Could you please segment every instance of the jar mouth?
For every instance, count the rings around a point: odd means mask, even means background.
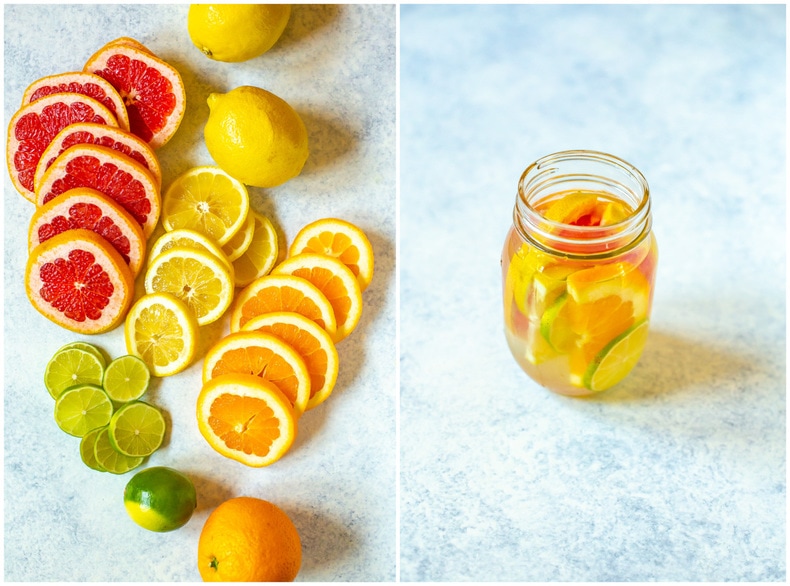
[[[631,164],[615,156],[603,152],[586,150],[568,150],[545,156],[528,166],[519,180],[513,223],[521,236],[546,252],[567,257],[605,257],[628,250],[637,245],[649,233],[651,226],[649,187],[643,174]],[[547,219],[537,209],[537,205],[560,193],[574,191],[598,192],[626,204],[630,212],[624,219],[605,226],[579,226]]]

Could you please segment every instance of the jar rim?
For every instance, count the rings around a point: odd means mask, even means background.
[[[592,256],[609,256],[631,248],[643,239],[651,229],[650,192],[646,178],[636,167],[621,158],[604,152],[591,150],[566,150],[544,156],[529,165],[522,174],[518,184],[518,191],[514,208],[514,224],[521,235],[549,253],[558,253],[564,256],[591,257],[591,252],[568,253],[579,248],[600,251],[602,247],[607,252],[592,254]],[[529,196],[547,192],[547,196],[568,189],[548,189],[563,182],[583,181],[606,187],[605,192],[631,203],[631,213],[621,221],[612,223],[603,229],[599,226],[578,226],[547,219],[535,208]],[[606,175],[563,171],[561,167],[576,164],[597,166],[612,173]]]

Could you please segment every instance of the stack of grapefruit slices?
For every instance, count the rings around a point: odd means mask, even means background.
[[[161,171],[155,151],[175,134],[185,111],[185,88],[178,72],[139,42],[125,37],[107,43],[88,59],[82,71],[54,74],[33,82],[24,92],[21,106],[8,123],[7,164],[13,185],[23,197],[36,205],[28,232],[29,255],[25,275],[26,292],[34,307],[53,322],[79,333],[94,334],[114,328],[122,321],[132,302],[134,280],[142,267],[147,241],[159,221],[161,202]]]
[[[373,272],[373,250],[363,230],[343,220],[325,218],[307,225],[298,233],[289,249],[289,256],[269,273],[254,279],[238,293],[231,312],[230,333],[208,350],[203,363],[203,386],[197,401],[198,426],[205,439],[220,454],[252,467],[267,466],[282,457],[293,443],[300,415],[325,401],[331,394],[337,378],[339,364],[336,344],[352,333],[359,321],[362,310],[362,292],[370,283]]]

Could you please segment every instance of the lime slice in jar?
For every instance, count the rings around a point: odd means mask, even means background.
[[[595,358],[590,364],[584,376],[583,380],[585,387],[596,392],[605,390],[615,385],[627,376],[637,363],[643,351],[648,335],[648,320],[643,320],[610,342]]]

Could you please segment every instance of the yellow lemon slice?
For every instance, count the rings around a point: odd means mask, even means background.
[[[150,250],[148,260],[149,265],[158,255],[174,247],[178,246],[198,249],[209,253],[215,256],[221,261],[233,275],[233,268],[231,264],[223,251],[213,240],[197,231],[186,229],[177,229],[172,231],[163,233],[154,243]]]
[[[279,249],[276,231],[270,220],[252,209],[250,213],[253,223],[253,231],[250,243],[244,251],[233,263],[234,267],[235,283],[237,287],[245,287],[256,279],[269,273],[277,260]]]
[[[249,207],[249,196],[245,185],[217,167],[209,166],[201,166],[189,170],[178,177],[167,190],[162,201],[162,222],[165,230],[170,231],[179,228],[188,228],[204,234],[221,246],[227,243],[245,224]]]
[[[125,327],[125,338],[127,351],[143,360],[153,375],[160,377],[170,376],[186,369],[195,359],[198,335],[198,323],[192,311],[178,298],[168,293],[151,293],[143,296],[133,305],[126,318]]]

